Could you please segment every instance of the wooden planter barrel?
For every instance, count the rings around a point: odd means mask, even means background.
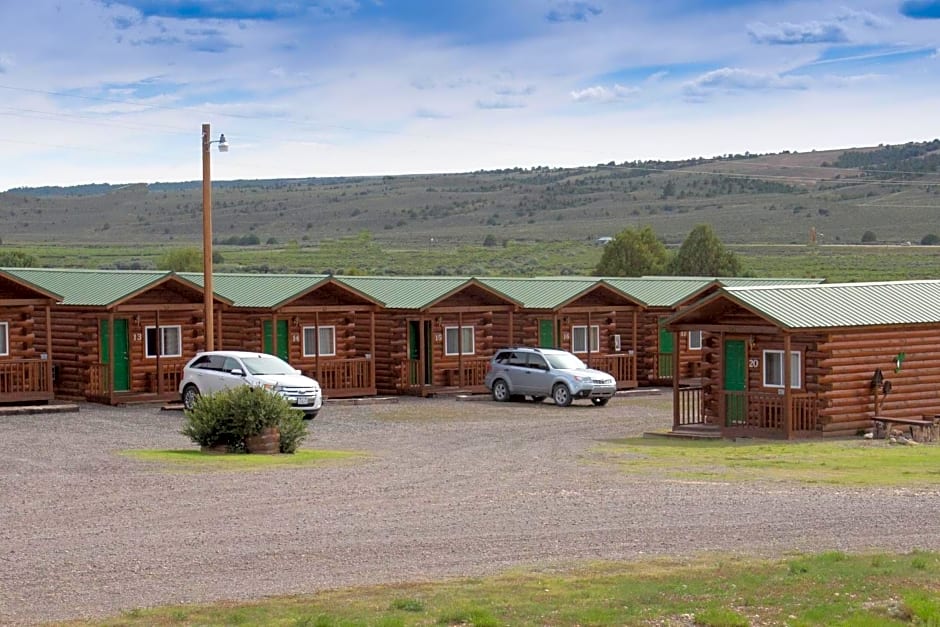
[[[280,435],[277,427],[269,427],[263,429],[258,435],[250,436],[245,439],[245,445],[248,453],[257,454],[278,454],[280,451]]]

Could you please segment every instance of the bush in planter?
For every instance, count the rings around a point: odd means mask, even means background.
[[[307,434],[302,411],[293,409],[287,401],[278,395],[259,388],[247,386],[238,386],[215,394],[199,396],[192,410],[187,411],[187,423],[181,432],[203,447],[226,446],[232,452],[244,452],[246,438],[258,435],[266,428],[275,427],[281,432],[280,453],[293,453]]]

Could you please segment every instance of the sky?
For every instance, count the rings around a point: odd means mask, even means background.
[[[564,167],[639,160],[841,148],[930,140],[940,135],[940,0],[316,0],[0,0],[0,191],[30,186],[201,180],[202,124],[210,124],[213,142],[223,133],[231,150],[210,153],[213,180],[408,174],[541,166]]]

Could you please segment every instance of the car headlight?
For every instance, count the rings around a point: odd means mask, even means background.
[[[277,391],[277,385],[273,383],[265,383],[261,386],[265,389],[271,391]]]

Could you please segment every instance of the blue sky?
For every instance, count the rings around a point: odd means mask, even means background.
[[[232,150],[212,157],[214,179],[363,175],[464,171],[510,167],[570,166],[640,159],[670,159],[731,153],[821,149],[934,139],[940,134],[935,122],[940,105],[940,0],[803,1],[767,0],[68,0],[0,1],[0,191],[20,186],[199,180],[201,124],[226,135]]]

